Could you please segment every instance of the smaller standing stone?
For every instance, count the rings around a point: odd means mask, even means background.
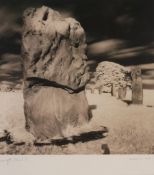
[[[118,64],[113,62],[104,61],[99,63],[96,69],[96,71],[93,75],[93,77],[86,87],[90,87],[93,89],[100,89],[99,95],[101,93],[112,93],[110,94],[114,97],[118,97],[117,96],[121,99],[125,99],[127,87],[131,85],[131,73],[130,69]]]
[[[142,81],[141,72],[141,68],[137,66],[133,68],[132,71],[131,75],[132,77],[132,103],[135,104],[143,104],[143,88]]]

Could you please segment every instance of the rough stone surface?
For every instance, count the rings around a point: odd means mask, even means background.
[[[25,77],[36,77],[56,82],[63,85],[70,87],[73,89],[77,89],[80,87],[84,86],[89,76],[86,72],[86,61],[85,48],[86,48],[84,31],[79,22],[72,18],[63,18],[58,12],[53,10],[46,7],[35,9],[29,9],[25,11],[24,16],[24,20],[23,43],[23,53],[25,73]]]
[[[131,86],[131,71],[123,66],[116,63],[106,61],[102,61],[104,62],[99,63],[94,74],[94,78],[92,79],[93,83],[92,85],[88,85],[86,86],[90,86],[95,89],[101,88],[101,91],[107,93],[111,93],[112,91],[113,95],[115,93],[114,91],[119,89],[120,88],[124,88],[128,86]]]
[[[24,13],[24,23],[22,39],[22,51],[24,74],[24,98],[25,102],[24,106],[26,119],[26,125],[32,134],[38,138],[48,138],[57,135],[63,135],[63,131],[69,124],[74,126],[82,124],[88,121],[88,104],[84,92],[85,85],[89,79],[89,75],[87,67],[85,51],[86,47],[84,30],[76,20],[72,18],[63,18],[58,12],[44,6],[36,9],[35,8],[27,9]]]
[[[131,74],[132,78],[132,103],[135,104],[143,104],[143,91],[142,78],[141,73],[142,75],[141,70],[142,69],[138,66],[134,67],[133,66]]]

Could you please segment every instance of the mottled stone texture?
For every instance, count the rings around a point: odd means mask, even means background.
[[[26,125],[32,134],[38,138],[49,138],[58,135],[63,135],[63,130],[69,125],[76,126],[87,122],[89,118],[88,111],[88,105],[84,90],[86,84],[89,79],[89,75],[87,67],[85,51],[86,47],[84,30],[76,20],[72,18],[63,18],[58,12],[44,6],[44,7],[27,9],[24,13],[24,23],[22,39],[22,52],[24,72],[24,96],[25,104],[24,104],[26,120]]]
[[[110,93],[114,96],[116,96],[118,91],[119,91],[119,98],[123,100],[126,94],[126,89],[128,85],[130,87],[132,82],[131,81],[131,73],[130,69],[123,66],[119,64],[112,62],[107,61],[103,61],[99,63],[96,69],[96,72],[94,72],[93,77],[89,83],[87,84],[86,88],[93,89],[99,89],[100,93]]]

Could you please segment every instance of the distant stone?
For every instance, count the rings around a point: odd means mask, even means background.
[[[106,61],[102,61],[104,62],[99,63],[96,69],[96,72],[94,73],[94,77],[92,81],[95,82],[91,87],[96,89],[96,88],[100,87],[102,92],[108,93],[112,93],[112,94],[114,97],[117,90],[118,92],[118,89],[128,87],[126,86],[131,86],[131,71],[127,68],[123,66],[116,63]]]
[[[16,90],[21,90],[23,85],[21,84],[17,84],[15,87]]]
[[[131,77],[132,75],[132,103],[135,104],[143,104],[143,90],[142,77],[141,68],[138,66],[136,66],[132,68]]]
[[[13,89],[10,85],[4,84],[0,84],[0,91],[4,92],[8,92],[13,91]]]

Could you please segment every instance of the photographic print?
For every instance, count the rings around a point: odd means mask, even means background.
[[[136,0],[39,0],[35,1],[27,0],[23,1],[19,0],[0,0],[0,59],[0,155],[85,155],[146,154],[154,154],[154,39],[154,0]]]

